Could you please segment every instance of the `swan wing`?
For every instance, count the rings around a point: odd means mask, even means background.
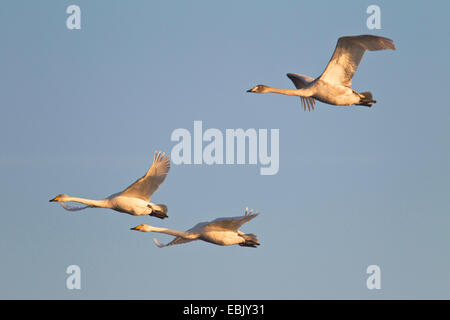
[[[166,244],[161,244],[155,237],[153,240],[156,246],[157,246],[160,248],[170,246],[177,244],[181,244],[190,242],[196,240],[194,239],[187,239],[180,237],[176,237],[175,239],[170,242]]]
[[[308,76],[307,76],[295,73],[288,73],[287,76],[294,84],[297,89],[302,89],[310,85],[314,80],[315,79]]]
[[[146,174],[131,185],[123,191],[120,195],[123,196],[141,199],[145,201],[149,201],[151,196],[159,187],[165,179],[169,171],[170,167],[170,161],[168,156],[165,156],[165,154],[160,152],[155,152],[153,163],[151,167]]]
[[[219,218],[207,224],[204,228],[204,229],[208,231],[219,230],[228,230],[237,231],[242,225],[251,220],[257,216],[258,216],[258,213],[251,213],[251,211],[243,216],[236,217],[220,218]]]
[[[308,76],[302,75],[295,73],[288,73],[287,76],[294,84],[297,89],[302,89],[310,85],[314,80],[314,79]],[[299,97],[301,98],[301,102],[305,112],[307,107],[309,111],[314,110],[315,103],[315,99],[312,97]]]
[[[93,207],[88,205],[86,206],[71,206],[63,202],[59,202],[59,203],[65,210],[70,211],[79,211],[88,208]]]
[[[369,35],[360,35],[358,36],[347,36],[339,38],[334,52],[326,68],[319,79],[338,85],[346,86],[351,88],[352,84],[352,78],[366,50],[373,51],[389,49],[396,50],[392,40],[384,37]]]

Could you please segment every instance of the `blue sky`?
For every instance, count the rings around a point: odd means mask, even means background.
[[[0,298],[67,299],[272,299],[357,298],[361,299],[422,298],[449,299],[450,187],[449,159],[450,112],[447,94],[449,81],[448,2],[425,3],[354,1],[339,3],[328,1],[220,1],[38,1],[4,1],[0,13],[1,68],[0,123],[0,188],[2,202],[0,232]],[[121,190],[146,172],[157,149],[169,153],[175,144],[169,137],[177,127],[192,130],[194,120],[202,120],[204,128],[230,129],[241,128],[280,129],[280,168],[277,175],[261,176],[257,165],[173,165],[167,179],[151,200],[169,205],[169,218],[135,217],[103,209],[68,212],[47,200],[59,193],[97,199]],[[274,87],[293,88],[285,73],[296,72],[315,77],[320,75],[332,55],[338,36],[375,33],[393,39],[398,50],[366,53],[352,81],[356,91],[371,91],[378,102],[374,107],[334,107],[318,102],[315,112],[302,112],[298,97],[247,94],[246,90],[260,82]],[[200,242],[160,249],[152,243],[153,234],[141,234],[128,229],[142,223],[183,230],[201,221],[242,214],[246,206],[257,209],[262,214],[241,229],[259,235],[260,248],[222,247]],[[82,271],[82,290],[66,290],[66,267],[76,263]],[[66,29],[66,8],[73,3],[81,7],[82,30]],[[381,266],[381,290],[366,289],[366,267],[373,264]],[[368,30],[366,8],[373,3],[381,7],[382,30]],[[170,236],[156,235],[160,241],[170,241]]]

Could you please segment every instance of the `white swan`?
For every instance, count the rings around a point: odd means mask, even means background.
[[[112,195],[102,200],[94,200],[79,198],[61,194],[50,200],[50,202],[60,202],[61,206],[67,210],[71,211],[75,211],[84,209],[97,207],[113,209],[113,210],[134,215],[151,215],[163,219],[167,217],[168,208],[162,204],[154,204],[149,202],[152,195],[164,181],[170,168],[170,159],[163,153],[159,152],[155,152],[153,164],[146,174],[123,191]],[[78,202],[88,205],[83,207],[72,207],[62,202]]]
[[[163,233],[175,236],[176,238],[166,245],[159,243],[157,239],[153,239],[155,244],[159,247],[163,247],[190,242],[196,240],[201,240],[219,245],[233,245],[237,244],[241,246],[254,247],[260,245],[255,234],[245,234],[238,230],[243,224],[254,218],[259,214],[255,212],[252,214],[253,210],[248,211],[247,207],[244,216],[224,218],[219,218],[213,221],[200,223],[185,232],[164,228],[159,228],[144,224],[130,229],[143,232],[154,232]]]
[[[392,40],[387,38],[370,35],[360,35],[358,36],[347,36],[339,38],[334,52],[324,72],[316,79],[303,75],[292,73],[286,74],[294,83],[296,89],[283,89],[273,88],[263,85],[258,85],[246,91],[256,93],[278,93],[287,95],[300,96],[303,107],[306,112],[306,106],[309,110],[314,109],[315,101],[316,100],[333,105],[361,105],[371,107],[372,103],[376,103],[370,92],[365,92],[359,93],[352,89],[352,78],[366,50],[372,51],[388,49],[396,50]]]

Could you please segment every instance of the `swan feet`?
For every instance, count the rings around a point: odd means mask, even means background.
[[[152,209],[151,210],[151,212],[147,215],[153,216],[158,218],[163,219],[168,217],[167,212],[168,212],[167,207],[168,206],[162,205],[154,205],[148,204],[148,208]]]
[[[158,218],[163,219],[167,218],[168,216],[167,214],[163,212],[154,211],[148,215],[153,216]]]

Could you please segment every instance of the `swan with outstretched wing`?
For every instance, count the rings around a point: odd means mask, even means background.
[[[274,88],[263,85],[258,85],[246,91],[248,92],[259,93],[276,93],[300,97],[304,110],[313,110],[315,105],[315,99],[328,104],[341,106],[346,105],[360,105],[370,107],[376,102],[369,91],[359,93],[352,88],[352,78],[366,50],[374,51],[390,49],[395,51],[395,47],[392,40],[384,37],[369,35],[360,35],[356,36],[347,36],[339,38],[334,52],[327,66],[321,76],[316,79],[303,75],[292,73],[287,74],[297,89],[284,89]]]
[[[243,216],[235,217],[219,218],[212,221],[199,223],[192,228],[186,231],[180,231],[171,229],[154,227],[146,224],[139,225],[130,229],[132,230],[144,232],[154,232],[167,234],[175,236],[175,239],[167,244],[162,244],[156,239],[154,239],[154,243],[159,247],[163,247],[186,243],[197,240],[201,240],[219,245],[237,245],[251,247],[255,247],[259,245],[259,242],[255,234],[246,234],[238,230],[242,225],[256,217],[259,213],[246,209]]]
[[[160,204],[155,204],[150,202],[150,198],[164,181],[170,169],[170,162],[169,157],[160,152],[155,152],[153,163],[147,173],[123,191],[112,195],[102,200],[93,200],[70,196],[65,194],[60,194],[49,201],[52,202],[59,202],[64,209],[71,211],[77,211],[89,208],[108,208],[120,212],[127,213],[133,215],[151,215],[163,219],[167,217],[168,210],[166,205]],[[87,206],[69,206],[64,202],[79,202]]]

